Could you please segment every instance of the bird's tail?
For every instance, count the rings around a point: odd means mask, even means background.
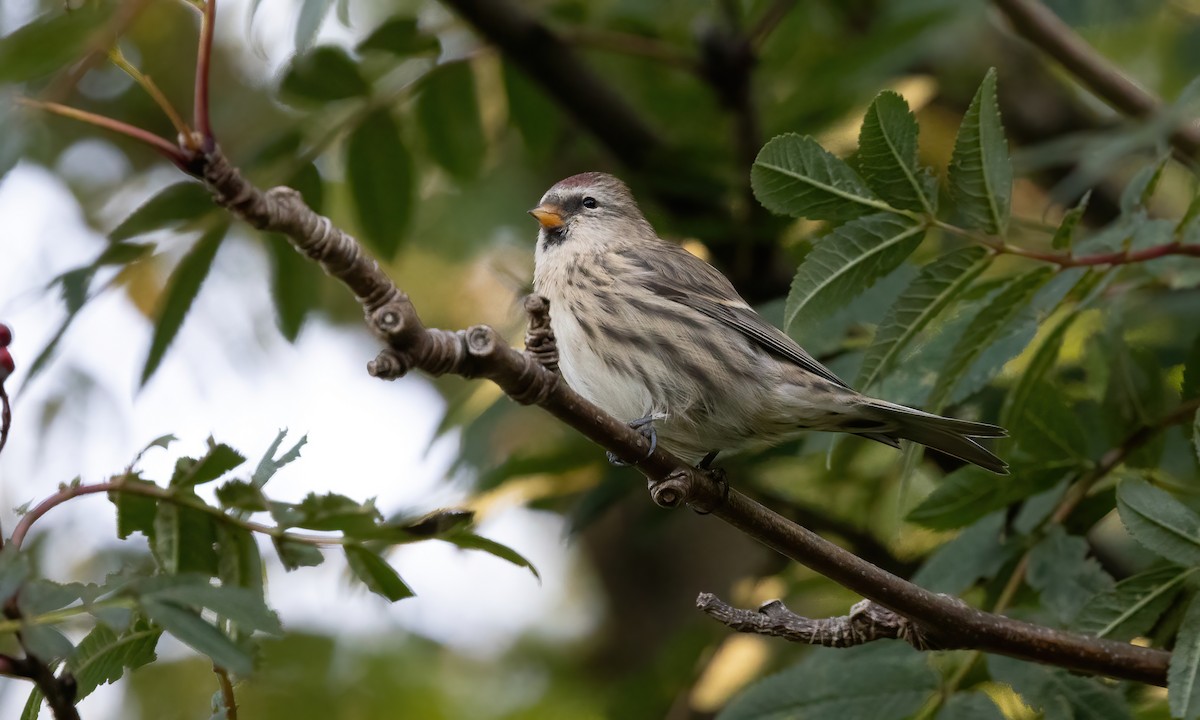
[[[956,457],[998,474],[1007,474],[1007,463],[979,444],[972,438],[994,438],[1007,436],[1007,431],[999,426],[945,417],[880,400],[869,399],[865,405],[888,422],[886,435],[915,442]]]

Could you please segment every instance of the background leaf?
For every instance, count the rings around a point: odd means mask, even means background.
[[[167,228],[176,227],[183,223],[195,220],[215,210],[211,195],[202,183],[191,181],[185,181],[170,185],[154,195],[136,209],[131,214],[109,233],[109,239],[115,243],[146,233]]]
[[[393,602],[416,595],[388,562],[374,552],[358,545],[347,545],[343,547],[350,568],[355,576],[371,591]]]
[[[404,229],[411,220],[414,196],[412,161],[401,139],[399,129],[388,110],[375,110],[350,135],[347,147],[347,179],[364,238],[368,245],[385,260],[394,256],[402,241]]]
[[[357,64],[341,47],[322,45],[294,57],[284,74],[279,90],[286,98],[319,103],[369,95],[370,87],[362,76]]]
[[[1132,536],[1146,548],[1171,561],[1184,566],[1200,565],[1200,516],[1163,491],[1140,479],[1132,478],[1121,482],[1117,491],[1117,507],[1122,521]]]
[[[1193,571],[1170,567],[1164,567],[1138,574],[1120,581],[1111,589],[1098,593],[1082,608],[1074,624],[1076,630],[1089,634],[1121,641],[1127,641],[1148,631],[1168,607],[1183,588],[1183,583]]]
[[[451,62],[439,66],[424,78],[416,107],[417,117],[425,139],[424,146],[436,162],[457,179],[466,180],[477,175],[487,152],[487,148],[471,65],[467,62]]]
[[[1172,717],[1192,720],[1200,716],[1200,602],[1194,597],[1187,608],[1171,658],[1168,676],[1168,696]]]

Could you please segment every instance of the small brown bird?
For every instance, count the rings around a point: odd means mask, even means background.
[[[636,426],[650,426],[662,446],[686,461],[709,463],[716,453],[776,445],[807,430],[849,432],[899,448],[899,439],[915,441],[998,473],[1006,473],[1006,463],[972,439],[1006,436],[999,426],[943,417],[860,395],[778,329],[761,319],[720,272],[682,248],[660,239],[643,215],[626,185],[611,175],[592,172],[571,176],[551,187],[531,213],[541,225],[536,251],[534,291],[550,300],[551,322],[557,341],[562,375],[573,389],[609,413]]]

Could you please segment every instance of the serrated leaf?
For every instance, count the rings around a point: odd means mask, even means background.
[[[755,196],[763,206],[775,213],[818,220],[843,221],[874,213],[892,211],[891,207],[876,196],[850,166],[824,149],[811,137],[786,133],[769,141],[758,154],[751,171],[751,181]]]
[[[158,503],[154,524],[152,547],[156,558],[166,573],[173,574],[196,572],[211,576],[217,573],[218,565],[214,544],[216,539],[215,520],[211,515],[196,509],[175,504],[168,501]],[[186,496],[195,498],[194,493]]]
[[[1072,242],[1074,231],[1085,213],[1092,191],[1088,190],[1080,199],[1076,205],[1066,212],[1061,223],[1056,230],[1051,242],[1052,247],[1056,249],[1066,249],[1070,247]]]
[[[358,52],[377,51],[387,52],[400,57],[407,57],[439,50],[439,43],[435,37],[422,33],[415,18],[397,16],[389,19],[372,31],[357,47]]]
[[[262,560],[258,546],[251,532],[243,528],[220,523],[217,528],[217,536],[216,548],[218,556],[218,576],[224,586],[245,588],[253,593],[261,600],[263,596],[263,581]]]
[[[228,509],[235,509],[250,512],[266,511],[268,505],[267,500],[261,490],[250,483],[235,479],[222,484],[215,492],[216,498],[222,507]]]
[[[231,470],[239,466],[245,461],[245,457],[226,444],[216,444],[210,437],[208,452],[199,459],[184,457],[178,459],[170,483],[170,487],[192,487],[215,480]]]
[[[387,108],[373,111],[350,135],[347,146],[347,180],[365,242],[384,260],[392,258],[399,249],[405,228],[411,220],[415,190],[411,158],[401,139],[399,129]]]
[[[865,353],[857,385],[864,391],[886,374],[912,340],[959,295],[991,263],[984,248],[971,246],[948,253],[923,268],[918,276],[895,302],[879,324],[874,340]]]
[[[278,617],[264,602],[260,588],[249,588],[230,585],[215,585],[204,574],[189,574],[181,576],[161,575],[140,579],[131,589],[143,604],[150,601],[171,603],[179,607],[196,610],[207,609],[222,617],[233,621],[247,631],[258,631],[278,635],[282,630]]]
[[[992,577],[1021,550],[1018,542],[1006,542],[1004,527],[1005,522],[1004,513],[998,512],[984,517],[965,529],[956,537],[934,550],[912,579],[914,583],[931,591],[953,595],[959,595],[980,580]]]
[[[718,716],[716,720],[782,720],[790,718],[809,720],[899,720],[915,713],[938,688],[938,676],[930,668],[921,654],[897,644],[874,643],[845,650],[815,649],[802,662],[752,685],[732,700]]]
[[[932,214],[934,210],[930,198],[926,196],[922,171],[918,163],[918,124],[904,98],[893,91],[882,91],[875,99],[866,114],[859,135],[858,167],[867,184],[885,201],[893,207]]]
[[[1039,592],[1043,606],[1050,610],[1062,624],[1070,623],[1096,593],[1112,589],[1113,580],[1089,554],[1090,550],[1087,541],[1081,537],[1068,535],[1061,526],[1055,524],[1030,551],[1027,579],[1031,587]]]
[[[949,178],[951,194],[966,226],[999,235],[1006,233],[1010,212],[1013,173],[998,106],[996,84],[996,72],[993,67],[988,72],[965,114],[957,136],[949,168]]]
[[[1013,439],[1017,447],[1033,458],[1057,464],[1073,462],[1081,466],[1086,465],[1089,459],[1090,440],[1076,415],[1077,409],[1070,404],[1057,387],[1047,382],[1033,383],[1024,399],[1021,417],[1010,418]]]
[[[297,52],[302,52],[311,46],[332,3],[332,0],[302,0],[300,13],[295,30],[294,41]]]
[[[307,435],[302,436],[291,448],[276,459],[275,453],[286,436],[288,430],[284,429],[280,431],[259,462],[251,478],[251,484],[257,488],[263,487],[278,470],[299,458],[301,449],[307,442]]]
[[[212,196],[202,183],[191,181],[184,181],[169,186],[151,197],[134,211],[108,234],[109,240],[116,242],[157,230],[177,227],[185,222],[195,220],[215,209]]]
[[[1184,616],[1171,657],[1168,674],[1168,701],[1172,717],[1193,720],[1200,716],[1200,600],[1193,597]]]
[[[1139,210],[1146,208],[1156,189],[1165,167],[1170,158],[1170,154],[1166,153],[1153,164],[1143,167],[1136,173],[1123,190],[1119,201],[1121,212],[1127,215],[1132,214]]]
[[[0,84],[18,83],[39,78],[54,72],[86,54],[88,41],[105,23],[112,6],[106,3],[88,3],[83,7],[65,12],[58,10],[41,16],[0,39]]]
[[[159,309],[150,346],[140,380],[140,385],[144,386],[158,368],[168,348],[180,329],[189,310],[210,270],[217,252],[228,230],[228,224],[220,224],[205,233],[179,263],[170,276],[162,303]]]
[[[27,654],[45,662],[61,659],[68,659],[73,656],[75,648],[69,639],[54,626],[43,624],[34,624],[22,623],[21,632],[21,643]]]
[[[468,510],[450,508],[433,511],[415,520],[405,522],[402,526],[406,532],[416,538],[427,538],[436,537],[468,527],[474,520],[475,512]]]
[[[930,411],[937,412],[975,361],[1001,336],[1007,324],[1023,310],[1034,293],[1055,274],[1048,268],[1040,268],[1007,280],[1003,288],[987,306],[983,308],[966,330],[952,351],[946,364],[942,369],[927,404]]]
[[[536,568],[530,561],[513,549],[500,543],[469,532],[457,532],[440,538],[461,548],[483,551],[516,565],[527,569],[540,581],[540,574]]]
[[[354,575],[371,591],[393,602],[416,595],[401,578],[394,568],[375,552],[358,545],[345,545],[344,549],[347,561]]]
[[[1177,564],[1188,567],[1200,564],[1200,516],[1167,493],[1138,478],[1122,480],[1117,490],[1117,507],[1121,520],[1134,539],[1151,551]]]
[[[108,496],[116,507],[117,515],[117,534],[120,539],[125,539],[134,532],[140,532],[149,539],[153,540],[157,502],[155,498],[124,491],[109,491]],[[122,479],[122,484],[158,487],[153,483],[144,480],[136,476],[127,476]]]
[[[371,532],[382,517],[372,502],[362,503],[336,493],[315,494],[310,492],[299,504],[269,502],[268,508],[276,522],[282,528],[296,527],[320,531],[341,531],[349,535]]]
[[[905,517],[909,521],[933,529],[951,529],[968,525],[995,511],[1006,507],[1012,503],[1052,487],[1067,471],[1056,468],[1026,472],[1014,477],[1001,477],[973,465],[966,465],[951,473],[915,508]]]
[[[1133,720],[1127,701],[1116,689],[1105,686],[1098,679],[1072,675],[1068,671],[996,655],[987,655],[987,665],[994,679],[1010,685],[1028,705],[1043,711],[1045,720]]]
[[[784,329],[795,337],[803,337],[806,332],[870,287],[880,278],[896,269],[919,245],[925,233],[924,226],[890,214],[877,214],[848,222],[821,239],[800,265],[792,283],[785,312]]]
[[[323,45],[311,49],[294,57],[285,71],[280,86],[281,95],[288,99],[311,102],[318,104],[355,97],[363,97],[369,94],[370,87],[362,75],[358,65],[341,47]]]
[[[295,541],[287,538],[272,537],[273,544],[285,569],[289,571],[302,567],[318,566],[323,562],[324,557],[320,549],[312,545]]]
[[[487,151],[487,144],[480,113],[473,72],[468,62],[453,62],[439,66],[423,79],[416,105],[417,118],[426,141],[425,146],[435,161],[452,175],[461,180],[470,179],[478,174]]]
[[[218,629],[203,619],[197,611],[171,602],[148,598],[142,601],[142,607],[147,616],[168,633],[198,652],[209,657],[216,664],[238,674],[248,674],[253,668],[253,661],[249,654],[235,644]]]
[[[77,683],[76,701],[86,698],[97,686],[114,682],[122,676],[126,669],[135,669],[156,659],[155,649],[162,631],[140,620],[126,632],[119,635],[103,624],[96,626],[78,645],[76,655],[68,664]]]
[[[31,690],[21,715],[20,720],[37,720],[40,716],[40,711],[44,700],[44,696],[38,687],[34,686]]]
[[[997,706],[987,695],[977,692],[964,693],[960,692],[953,695],[942,707],[937,716],[937,720],[1006,720],[1006,717]]]
[[[1164,567],[1138,574],[1123,580],[1110,589],[1093,596],[1081,610],[1074,624],[1074,629],[1087,634],[1122,641],[1128,641],[1149,631],[1183,588],[1184,581],[1195,571],[1180,569],[1176,567]]]

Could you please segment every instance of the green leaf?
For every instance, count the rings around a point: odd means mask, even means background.
[[[333,1],[331,0],[302,0],[301,8],[294,36],[294,41],[297,52],[305,51],[312,45]]]
[[[966,226],[999,235],[1006,234],[1010,211],[1013,173],[997,101],[995,68],[989,70],[965,115],[957,137],[949,168],[949,180],[951,193]]]
[[[1122,214],[1129,215],[1146,208],[1157,187],[1163,171],[1170,158],[1170,153],[1165,153],[1154,164],[1143,167],[1132,178],[1122,192],[1119,203]]]
[[[1146,548],[1172,562],[1187,567],[1200,564],[1200,516],[1167,493],[1140,479],[1132,478],[1121,481],[1117,491],[1117,507],[1121,520],[1134,539]]]
[[[995,680],[1011,685],[1027,704],[1043,711],[1045,720],[1133,720],[1128,704],[1118,690],[1106,686],[1097,679],[1072,675],[1068,671],[996,655],[987,655],[988,669]]]
[[[184,181],[169,186],[153,196],[135,210],[108,234],[110,241],[117,242],[157,230],[177,227],[186,222],[198,219],[214,209],[212,196],[202,183],[191,181]]]
[[[1089,554],[1089,545],[1083,537],[1069,536],[1061,526],[1055,524],[1030,551],[1027,577],[1031,587],[1039,592],[1043,606],[1050,610],[1064,626],[1071,621],[1096,593],[1111,590],[1114,581]]]
[[[206,575],[191,574],[182,576],[155,576],[141,579],[131,589],[143,604],[149,601],[166,602],[182,607],[197,610],[204,608],[236,623],[244,629],[277,635],[282,633],[282,628],[276,615],[264,602],[261,589],[248,588],[229,585],[215,585]]]
[[[38,720],[44,697],[39,688],[34,686],[31,690],[23,710],[20,720]]]
[[[1021,549],[1016,542],[1006,542],[1004,525],[1005,521],[1004,513],[997,512],[984,517],[965,529],[956,537],[937,548],[929,557],[913,577],[913,582],[931,591],[953,595],[959,595],[980,580],[994,577],[1004,564],[1014,558]]]
[[[942,369],[927,404],[930,411],[937,412],[978,358],[1002,336],[1008,323],[1024,310],[1036,291],[1053,276],[1054,272],[1048,268],[1040,268],[1009,279],[1002,289],[988,305],[984,307],[968,327],[952,351],[946,364]]]
[[[348,497],[334,493],[319,494],[309,493],[299,504],[272,502],[267,506],[280,528],[297,527],[321,531],[341,531],[349,535],[372,532],[381,517],[373,502],[360,503]]]
[[[285,98],[311,102],[318,105],[329,101],[368,96],[370,87],[362,75],[356,62],[340,47],[321,45],[294,57],[285,72],[279,89]]]
[[[281,562],[286,570],[290,571],[302,567],[318,566],[323,562],[324,556],[318,547],[286,538],[272,537],[273,543]]]
[[[391,565],[374,552],[358,545],[345,545],[344,549],[347,561],[354,575],[371,591],[393,602],[415,595]]]
[[[765,207],[775,213],[818,220],[843,221],[878,212],[888,212],[894,210],[875,195],[849,165],[826,151],[812,137],[786,134],[770,140],[758,154],[751,171],[752,188],[757,199]]]
[[[923,172],[918,163],[917,153],[918,124],[904,98],[893,91],[883,91],[875,99],[866,114],[859,135],[858,167],[867,184],[885,201],[893,207],[931,214],[935,212],[930,199],[926,194],[922,179]]]
[[[209,449],[206,455],[199,459],[184,457],[178,459],[170,483],[170,487],[192,487],[215,480],[231,470],[241,465],[245,460],[243,456],[227,444],[216,444],[210,436],[208,441]]]
[[[953,695],[942,707],[937,716],[937,720],[1007,720],[1005,716],[988,696],[979,692],[960,693]]]
[[[877,280],[894,270],[914,251],[924,237],[925,227],[906,219],[886,214],[878,214],[848,222],[820,240],[799,267],[792,283],[785,312],[784,329],[795,337],[800,337],[873,285]]]
[[[263,582],[262,559],[258,546],[251,532],[243,528],[220,523],[217,527],[217,536],[216,549],[218,557],[218,576],[224,586],[245,588],[254,593],[260,600],[263,596]]]
[[[286,429],[280,431],[259,462],[251,478],[251,484],[257,488],[263,487],[278,470],[299,458],[301,449],[307,442],[307,435],[302,436],[291,448],[276,459],[275,453],[281,444],[287,433]]]
[[[217,557],[214,546],[216,540],[215,519],[205,512],[162,500],[158,505],[154,523],[152,546],[155,556],[165,572],[171,574],[196,572],[211,576],[216,574],[218,569]],[[194,494],[180,492],[181,496],[198,500]]]
[[[898,644],[873,643],[845,650],[815,649],[800,663],[752,685],[732,700],[718,716],[718,720],[784,720],[794,718],[809,720],[900,720],[914,714],[938,688],[938,676],[930,668],[921,654]]]
[[[1193,597],[1184,616],[1170,661],[1168,676],[1168,700],[1172,717],[1193,720],[1200,716],[1200,600]]]
[[[277,323],[281,332],[290,342],[294,342],[308,316],[319,306],[322,274],[320,268],[301,254],[283,235],[269,234],[267,238],[267,247],[271,264],[271,289],[276,311]],[[324,190],[323,179],[315,164],[309,163],[300,169],[286,184],[300,192],[306,204],[316,212],[321,212]]]
[[[464,549],[480,550],[507,561],[513,564],[527,569],[540,581],[540,574],[534,565],[522,555],[508,546],[469,532],[458,532],[439,538]]]
[[[1082,608],[1074,624],[1076,630],[1088,634],[1120,641],[1128,641],[1149,631],[1183,588],[1184,582],[1195,570],[1181,570],[1174,566],[1155,569],[1122,580],[1112,588],[1096,595]]]
[[[372,31],[357,47],[358,52],[377,51],[387,52],[400,57],[407,57],[437,51],[440,45],[435,37],[422,33],[415,18],[397,16],[389,19]]]
[[[1034,458],[1059,465],[1070,462],[1082,467],[1088,464],[1090,440],[1085,429],[1076,416],[1077,409],[1056,385],[1044,381],[1031,384],[1023,401],[1022,416],[1009,419],[1015,444],[1021,451]]]
[[[126,669],[135,669],[156,660],[155,648],[162,631],[143,621],[138,621],[126,632],[119,635],[103,624],[97,625],[79,644],[75,655],[68,664],[77,683],[76,700],[81,700],[89,695],[98,686],[114,682],[122,676]]]
[[[865,353],[857,384],[864,392],[889,371],[904,349],[990,264],[990,259],[983,247],[969,246],[944,255],[923,268],[918,276],[895,302],[879,324],[874,340]]]
[[[218,501],[223,508],[254,512],[265,511],[268,507],[267,501],[260,489],[246,481],[234,479],[227,482],[218,487],[215,494]]]
[[[65,12],[55,11],[41,16],[0,39],[0,84],[18,83],[39,78],[54,72],[81,57],[87,50],[89,40],[98,29],[105,26],[112,5],[105,3],[88,3],[83,7]]]
[[[211,268],[212,263],[228,229],[228,224],[220,224],[205,233],[181,261],[172,273],[168,281],[165,296],[159,309],[149,350],[139,384],[144,386],[158,368],[169,346],[179,331],[188,312]]]
[[[972,465],[967,465],[946,476],[942,483],[908,514],[906,520],[934,529],[951,529],[968,525],[995,511],[1053,486],[1065,473],[1064,469],[1054,468],[1025,472],[1013,477],[1001,477]]]
[[[411,158],[400,137],[400,130],[387,109],[373,111],[350,135],[347,148],[347,181],[364,237],[369,246],[385,260],[392,258],[400,247],[404,229],[409,223],[413,212],[415,189]]]
[[[471,179],[478,174],[487,151],[487,143],[481,118],[472,68],[468,62],[452,62],[437,67],[423,79],[416,105],[417,118],[425,139],[425,146],[436,162],[459,180]]]
[[[203,619],[197,611],[171,602],[147,598],[141,604],[145,614],[164,630],[198,652],[211,658],[213,662],[237,674],[248,674],[253,668],[253,661],[249,654],[235,644],[218,629]]]
[[[111,502],[117,507],[117,534],[120,539],[126,539],[134,532],[140,532],[152,541],[154,537],[155,518],[157,511],[157,499],[128,492],[110,491],[108,495]],[[127,476],[122,479],[122,484],[158,487],[157,486],[136,476]]]
[[[1052,247],[1056,249],[1068,249],[1071,245],[1074,231],[1083,217],[1091,196],[1091,190],[1088,190],[1080,199],[1076,205],[1065,214],[1051,241]]]
[[[1186,401],[1200,397],[1200,335],[1198,335],[1191,345],[1185,364],[1181,390],[1181,400]]]

